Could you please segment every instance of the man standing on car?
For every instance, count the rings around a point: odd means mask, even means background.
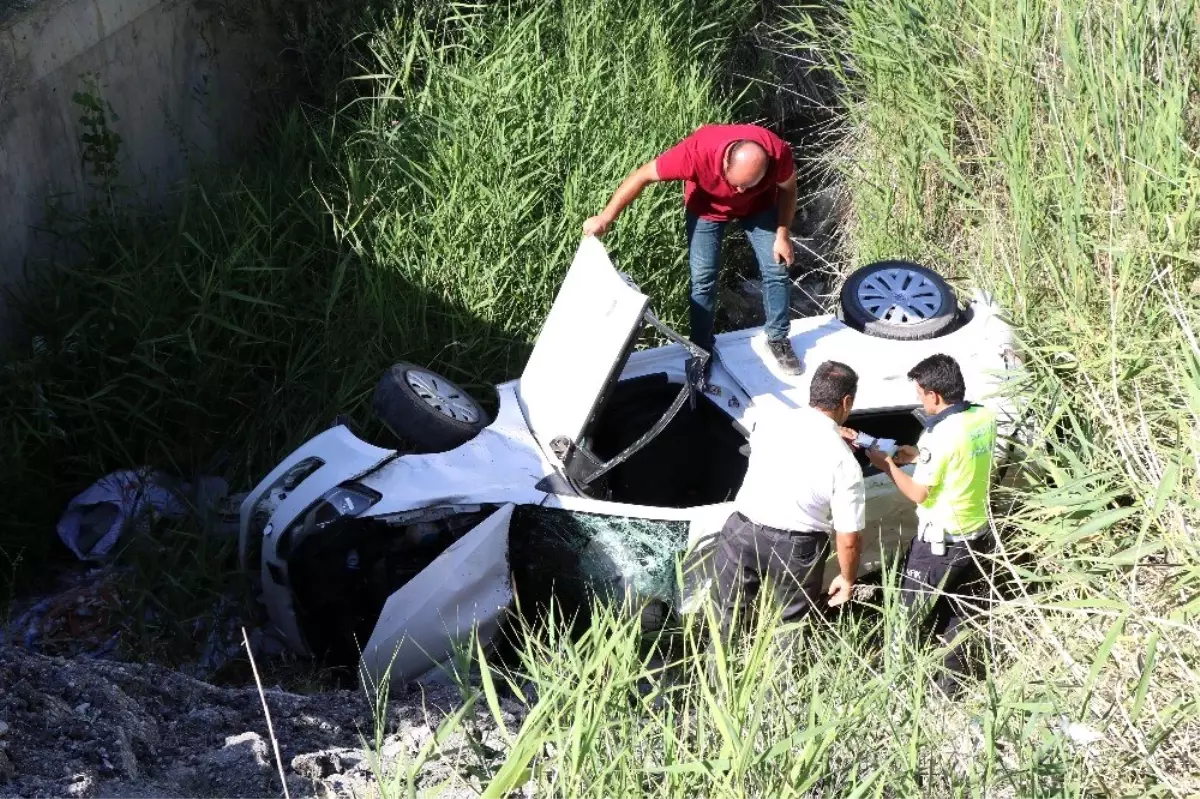
[[[792,154],[788,143],[761,126],[712,124],[703,126],[665,152],[628,174],[601,213],[586,220],[583,226],[585,235],[601,236],[649,183],[684,180],[684,198],[691,279],[690,308],[690,337],[693,342],[711,354],[714,343],[713,332],[721,249],[726,226],[731,220],[738,220],[754,250],[762,278],[768,348],[784,374],[799,375],[804,369],[788,338],[791,284],[786,271],[795,258],[789,230],[796,209],[797,187]]]
[[[807,614],[820,593],[831,533],[835,533],[840,572],[829,587],[830,607],[847,602],[857,574],[860,551],[860,534],[865,525],[865,492],[862,470],[847,443],[843,425],[852,410],[859,376],[844,363],[825,361],[814,372],[810,387],[810,407],[798,410],[764,409],[750,436],[749,468],[734,503],[736,509],[718,534],[711,563],[726,636],[737,610],[750,611],[760,589],[769,583],[784,621],[795,621]]]
[[[965,383],[958,363],[946,354],[935,354],[919,362],[907,375],[914,383],[927,420],[917,448],[901,447],[892,458],[875,449],[866,450],[870,462],[890,477],[902,494],[917,505],[918,529],[905,558],[901,588],[901,601],[911,622],[924,621],[927,631],[951,644],[967,610],[964,595],[979,587],[982,577],[978,556],[989,552],[995,547],[988,514],[988,499],[997,429],[993,412],[965,400]],[[966,664],[961,646],[954,646],[946,656],[937,683],[947,696],[954,696]],[[912,478],[900,466],[916,462]]]

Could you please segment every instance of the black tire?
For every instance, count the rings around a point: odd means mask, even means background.
[[[875,337],[900,340],[922,340],[935,338],[949,331],[958,319],[959,312],[957,298],[952,288],[935,271],[908,261],[880,261],[863,266],[850,275],[841,291],[841,308],[843,321],[849,326]],[[914,279],[918,293],[912,298],[922,300],[917,308],[919,315],[915,321],[902,314],[901,319],[881,318],[876,315],[884,303],[868,307],[872,287],[885,286],[895,278],[904,282],[896,289],[901,292],[914,287]],[[887,274],[901,269],[904,274],[895,276]],[[859,290],[868,295],[866,303]]]
[[[485,412],[478,402],[453,382],[427,369],[402,362],[392,366],[381,378],[374,393],[373,406],[378,419],[396,436],[414,446],[418,452],[429,453],[449,451],[472,439],[488,424]],[[441,405],[448,411],[440,411],[427,397],[431,393],[414,386],[413,383],[429,383],[423,378],[430,378],[435,382],[438,396],[454,399],[454,405]],[[473,410],[473,418],[468,414],[465,410]]]

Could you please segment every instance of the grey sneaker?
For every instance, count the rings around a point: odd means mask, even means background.
[[[768,340],[769,350],[784,373],[790,375],[801,375],[804,370],[803,364],[794,351],[788,339]]]

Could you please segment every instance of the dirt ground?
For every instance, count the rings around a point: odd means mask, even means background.
[[[6,645],[0,648],[0,796],[45,797],[240,797],[284,795],[260,696],[256,688],[220,688],[158,666],[91,659],[49,658]],[[367,743],[375,740],[374,715],[363,692],[341,691],[300,695],[266,685],[265,693],[291,797],[393,794],[404,785],[415,757],[446,715],[462,702],[459,688],[447,684],[408,689],[390,700],[379,758],[368,754]],[[490,771],[500,750],[486,744],[496,729],[489,713],[477,705],[461,730],[439,747],[440,756],[418,769],[416,789],[445,796],[477,795],[481,787],[477,775]],[[504,701],[505,725],[520,725],[520,705]]]

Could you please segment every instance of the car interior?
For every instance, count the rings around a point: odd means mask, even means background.
[[[748,464],[747,438],[738,424],[703,394],[693,410],[687,403],[659,436],[590,487],[593,496],[617,502],[681,508],[732,501],[744,478]],[[591,428],[591,448],[599,458],[609,460],[646,433],[667,409],[679,390],[679,384],[670,382],[663,372],[619,382]],[[872,436],[893,439],[899,444],[915,445],[923,427],[914,413],[916,405],[884,411],[852,413],[847,425]],[[878,473],[861,451],[854,452],[865,476]]]
[[[707,395],[699,396],[694,409],[687,402],[662,433],[591,486],[593,496],[618,502],[664,507],[692,507],[732,500],[747,472],[746,438],[734,420],[714,405]],[[657,373],[619,382],[592,425],[590,447],[604,461],[615,456],[646,433],[662,417],[680,390],[680,384],[669,382],[667,373]]]

